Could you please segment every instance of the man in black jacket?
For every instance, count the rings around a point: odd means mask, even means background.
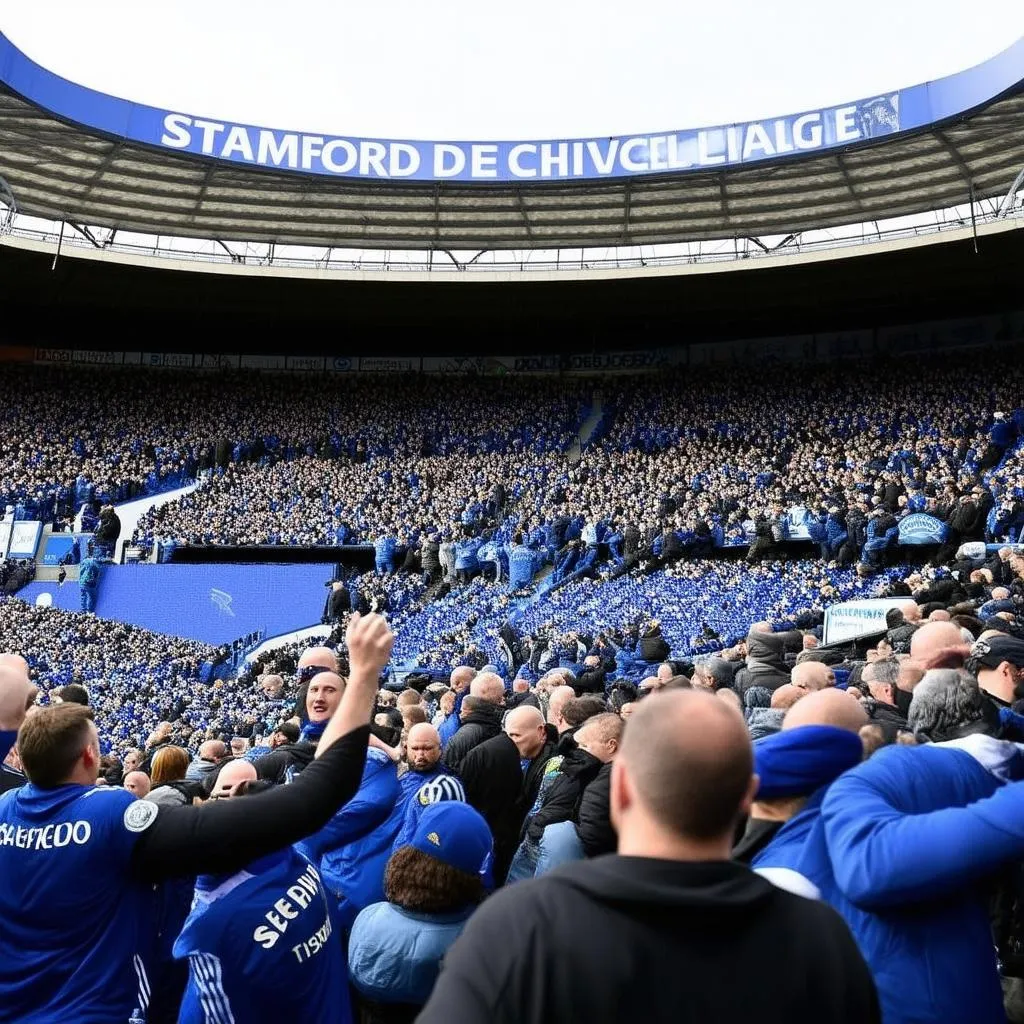
[[[475,747],[500,734],[505,694],[504,684],[500,677],[493,673],[482,673],[473,679],[470,685],[469,693],[463,701],[461,712],[461,724],[445,748],[444,762],[448,770],[459,775],[463,760]]]
[[[512,886],[481,905],[449,952],[432,996],[418,1019],[421,1024],[511,1024],[540,1020],[676,1022],[686,1020],[768,1024],[826,1020],[834,1024],[872,1024],[881,1018],[872,977],[845,923],[829,906],[789,894],[728,859],[737,819],[748,810],[756,784],[750,743],[742,717],[710,694],[680,689],[643,700],[632,717],[612,772],[611,810],[619,836],[619,854],[567,865],[544,877]]]
[[[864,702],[864,708],[872,724],[880,726],[886,743],[895,743],[899,732],[908,729],[906,715],[897,707],[898,684],[900,672],[900,663],[893,657],[870,662],[865,666],[861,675],[861,680],[868,688],[872,700]]]
[[[536,708],[524,705],[509,713],[505,725],[506,731],[475,747],[463,760],[461,775],[468,802],[487,820],[495,841],[493,876],[498,883],[504,880],[516,848],[526,811],[535,803],[545,766],[554,753],[553,745],[548,741],[542,713]]]

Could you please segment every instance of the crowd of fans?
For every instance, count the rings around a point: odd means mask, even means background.
[[[198,490],[149,514],[138,534],[148,544],[374,543],[375,569],[332,586],[320,636],[261,652],[232,678],[217,678],[224,651],[103,619],[0,599],[0,873],[0,1019],[213,1023],[291,1015],[307,1022],[518,1021],[550,1019],[724,1020],[1023,1021],[1024,821],[1024,556],[1008,546],[991,556],[966,541],[1012,537],[1024,519],[1019,366],[999,357],[977,370],[977,356],[918,367],[912,392],[883,366],[846,379],[833,368],[628,380],[605,392],[606,407],[589,445],[571,451],[591,398],[565,382],[329,381],[249,375],[181,380],[201,407],[179,420],[144,396],[149,376],[124,374],[124,433],[99,443],[82,409],[34,437],[42,458],[26,469],[28,449],[0,448],[8,500],[50,500],[62,486],[77,500],[84,458],[98,499],[167,465],[204,476]],[[883,543],[899,517],[922,510],[945,523],[948,537],[924,567],[901,565]],[[884,629],[837,647],[822,646],[825,611],[836,600],[889,598]],[[821,558],[788,559],[783,519],[796,504]],[[138,435],[161,440],[127,458],[117,446]],[[710,558],[714,547],[743,539],[748,556]],[[108,378],[98,374],[83,407],[95,414]],[[36,371],[2,370],[23,394]],[[458,388],[459,402],[436,402],[442,388]],[[78,463],[59,446],[82,445]]]
[[[775,970],[758,969],[758,993],[775,993],[770,1019],[823,1013],[840,1020],[1020,1020],[1018,977],[1024,974],[1024,909],[1016,865],[1024,855],[1017,790],[1024,737],[1024,555],[1005,547],[987,559],[962,550],[946,567],[891,570],[869,579],[814,563],[681,565],[639,579],[662,588],[705,584],[717,575],[716,609],[681,603],[692,638],[715,647],[711,657],[670,644],[629,578],[564,587],[566,619],[554,620],[544,607],[498,629],[498,658],[460,632],[461,663],[445,673],[412,672],[399,682],[384,670],[403,657],[391,644],[373,665],[370,746],[350,800],[287,852],[281,876],[243,862],[219,874],[165,871],[143,927],[174,930],[150,948],[141,1020],[200,1020],[214,995],[239,1018],[279,999],[282,983],[295,998],[330,998],[331,1010],[310,1020],[534,1020],[536,997],[568,1006],[624,996],[602,949],[604,929],[625,929],[633,953],[690,975],[694,998],[715,1019],[742,1019],[733,996],[700,984],[719,973],[736,987],[734,951],[776,932],[788,959],[762,948]],[[67,704],[89,705],[105,752],[94,764],[101,788],[126,792],[125,824],[142,832],[166,810],[243,797],[255,801],[309,772],[324,727],[365,674],[358,628],[381,620],[344,612],[319,647],[294,644],[265,652],[233,681],[203,679],[200,665],[216,653],[192,643],[8,599],[0,605],[5,645],[29,655],[28,674],[42,689],[0,778],[6,790],[47,792],[35,733]],[[887,619],[875,634],[835,647],[820,646],[824,607],[850,594],[891,598]],[[842,993],[806,988],[806,964],[787,974],[792,942],[816,942],[816,972],[842,984]],[[322,909],[279,956],[267,955],[291,919],[309,904]],[[411,601],[394,616],[399,635],[434,608]],[[11,862],[20,833],[0,828],[0,856]],[[0,799],[0,823],[21,822],[14,795]],[[644,1017],[667,1019],[647,989],[640,989]],[[447,603],[496,586],[476,582],[441,599]],[[710,632],[746,616],[740,639]],[[560,919],[588,923],[576,944]],[[0,966],[0,985],[10,997],[19,981]],[[223,922],[239,918],[248,929],[246,944]],[[0,659],[0,690],[10,675],[11,656]],[[622,588],[602,618],[597,600]],[[155,809],[128,814],[135,796]],[[693,913],[699,936],[677,922]],[[699,973],[685,953],[708,959]]]

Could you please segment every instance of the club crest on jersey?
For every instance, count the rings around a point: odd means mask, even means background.
[[[138,833],[145,831],[155,819],[158,813],[158,806],[146,800],[139,799],[130,804],[124,812],[123,823],[126,829],[131,832]]]

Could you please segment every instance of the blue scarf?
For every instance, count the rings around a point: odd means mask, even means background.
[[[300,734],[300,739],[309,742],[316,742],[322,737],[329,720],[325,720],[319,723],[307,722],[303,727]]]
[[[834,726],[808,725],[770,735],[754,743],[755,771],[760,779],[756,799],[763,800],[795,796],[808,796],[820,787],[832,782],[845,771],[861,762],[863,755],[863,748],[858,734]]]

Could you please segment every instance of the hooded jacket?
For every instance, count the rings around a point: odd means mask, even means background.
[[[575,815],[576,831],[587,857],[591,858],[614,852],[617,845],[617,837],[610,821],[610,778],[613,763],[609,762],[601,766],[596,776],[583,790]]]
[[[282,745],[256,762],[258,779],[271,781],[280,784],[299,773],[313,761],[318,743],[300,739],[298,742]]]
[[[485,901],[449,952],[434,992],[418,1020],[423,1024],[518,1024],[523,1021],[642,1021],[646,1024],[711,1021],[717,1024],[791,1024],[796,1021],[828,1021],[832,1024],[869,1024],[880,1020],[877,999],[869,972],[846,926],[829,907],[778,890],[743,866],[727,862],[690,863],[613,855],[566,865],[541,878],[516,884]]]
[[[1005,1021],[987,905],[978,883],[1003,863],[1024,858],[1024,784],[1004,785],[1004,778],[1022,776],[1019,747],[981,734],[921,748],[894,746],[886,748],[816,793],[753,863],[757,870],[808,895],[816,894],[837,909],[847,921],[875,978],[886,1024],[986,1024]]]
[[[603,763],[589,752],[577,748],[570,753],[552,758],[545,767],[542,782],[533,806],[528,812],[524,825],[524,839],[538,845],[547,825],[571,819],[582,795],[584,787],[595,779]]]
[[[741,693],[753,686],[763,686],[773,691],[790,680],[790,672],[783,659],[789,643],[802,643],[802,637],[798,632],[770,633],[752,631],[747,636],[747,652],[746,667],[737,673],[736,684]]]
[[[452,772],[459,773],[462,763],[471,750],[500,733],[503,709],[497,706],[482,704],[468,714],[454,735],[447,744],[444,751],[444,764]]]

